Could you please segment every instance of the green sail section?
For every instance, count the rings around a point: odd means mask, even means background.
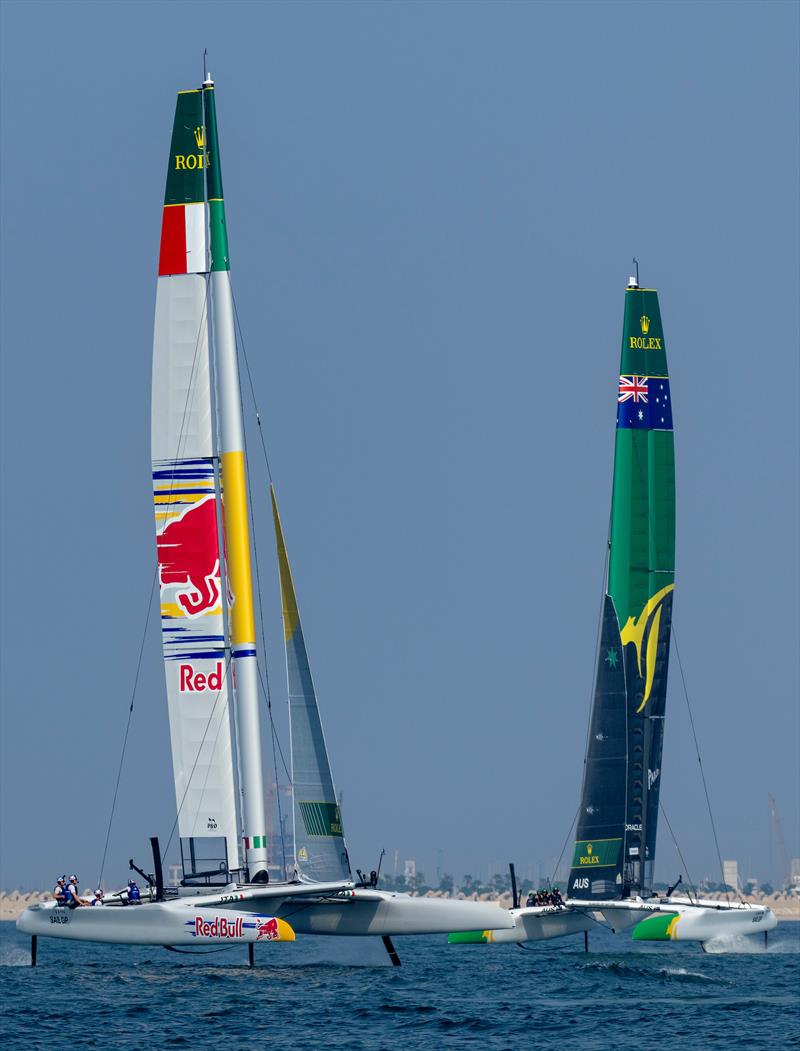
[[[203,100],[207,133],[206,185],[209,211],[211,262],[211,270],[229,270],[230,266],[227,229],[225,215],[218,133],[214,90],[213,85],[206,85],[203,90]]]
[[[180,205],[204,202],[204,170],[207,159],[205,153],[205,131],[203,115],[203,99],[201,90],[189,90],[178,93],[171,143],[164,205]]]
[[[630,286],[626,292],[618,395],[608,577],[592,717],[573,862],[568,888],[571,896],[598,899],[638,893],[651,886],[655,850],[675,566],[675,478],[672,406],[665,342],[657,291]],[[599,840],[607,843],[602,860],[585,848]]]
[[[294,803],[295,864],[300,877],[319,882],[330,882],[349,879],[351,874],[339,807],[337,801],[291,573],[274,489],[270,487],[275,530],[282,603],[289,700],[292,780]]]

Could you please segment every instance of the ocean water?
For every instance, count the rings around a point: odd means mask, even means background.
[[[3,1051],[70,1048],[157,1049],[178,1047],[211,1048],[347,1049],[353,1051],[392,1049],[567,1049],[573,1051],[617,1049],[800,1048],[800,923],[782,922],[765,949],[759,939],[741,939],[712,954],[693,945],[633,944],[628,935],[614,936],[602,929],[591,935],[590,952],[584,954],[582,936],[528,946],[448,946],[442,937],[399,938],[394,940],[404,966],[392,968],[379,939],[301,938],[296,943],[256,946],[256,968],[247,968],[247,946],[235,946],[209,956],[178,955],[162,949],[95,945],[40,939],[38,967],[29,967],[29,941],[9,922],[0,923],[0,1038]]]

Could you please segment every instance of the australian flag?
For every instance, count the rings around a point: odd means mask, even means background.
[[[617,427],[663,430],[673,430],[673,425],[669,381],[667,377],[653,377],[630,375],[622,375],[619,380]]]

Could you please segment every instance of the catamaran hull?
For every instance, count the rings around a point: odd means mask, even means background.
[[[70,909],[53,904],[35,905],[23,912],[16,924],[18,930],[31,935],[92,942],[147,945],[201,945],[287,941],[295,940],[291,925],[276,917],[252,913],[243,914],[228,910],[212,908],[197,908],[182,902],[171,903],[154,903],[125,907],[93,907]]]
[[[371,935],[384,936],[449,933],[455,930],[468,930],[481,925],[494,928],[512,927],[512,921],[508,912],[499,908],[496,904],[443,899],[417,898],[374,892],[356,892],[357,896],[350,900],[323,902],[307,905],[288,901],[276,910],[276,915],[286,920],[298,933],[347,936]],[[506,933],[501,928],[497,933]]]
[[[607,925],[616,933],[632,928],[632,939],[639,941],[689,941],[706,943],[719,939],[765,933],[777,927],[777,919],[769,908],[749,905],[721,905],[714,903],[673,902],[654,904],[640,900],[628,902],[613,901],[570,904],[561,909],[537,908],[510,910],[508,914],[513,920],[514,928],[477,930],[462,934],[452,933],[449,941],[455,944],[471,943],[482,944],[546,940],[593,929],[599,923],[594,911],[600,912]]]
[[[515,943],[553,939],[590,930],[597,924],[591,915],[581,911],[543,907],[508,910],[507,915],[513,920],[513,928],[476,930],[462,934],[452,933],[449,940],[451,944]]]
[[[704,943],[720,939],[765,933],[777,928],[777,919],[769,908],[720,910],[701,908],[695,908],[673,913],[662,913],[644,919],[635,926],[632,933],[633,941],[694,941]]]
[[[128,944],[175,945],[294,940],[295,933],[348,936],[385,936],[448,933],[480,927],[501,929],[514,925],[510,913],[494,904],[442,899],[417,898],[370,889],[341,889],[341,885],[331,884],[331,896],[325,896],[324,885],[286,888],[226,888],[226,892],[199,904],[196,895],[165,903],[146,903],[138,906],[67,909],[50,903],[29,907],[17,921],[17,928],[27,934],[76,940]]]

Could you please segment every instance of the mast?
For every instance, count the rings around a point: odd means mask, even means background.
[[[207,76],[202,91],[206,133],[206,184],[210,249],[210,277],[212,333],[216,374],[218,434],[229,603],[229,629],[235,690],[241,784],[242,819],[246,865],[251,881],[268,881],[266,831],[257,668],[243,420],[236,348],[233,306],[213,81]]]
[[[204,182],[204,148],[202,90],[198,89],[178,93],[167,171],[158,272],[153,348],[151,441],[162,639],[181,853],[185,880],[214,870],[225,883],[231,870],[239,870],[239,827],[234,780],[231,723],[232,694],[223,617],[222,544],[219,532],[208,323],[208,244]]]
[[[598,899],[640,893],[651,888],[655,855],[675,565],[675,484],[672,406],[664,337],[657,291],[638,287],[638,270],[626,289],[618,399],[608,573],[590,729],[573,861],[567,890],[572,898]]]

